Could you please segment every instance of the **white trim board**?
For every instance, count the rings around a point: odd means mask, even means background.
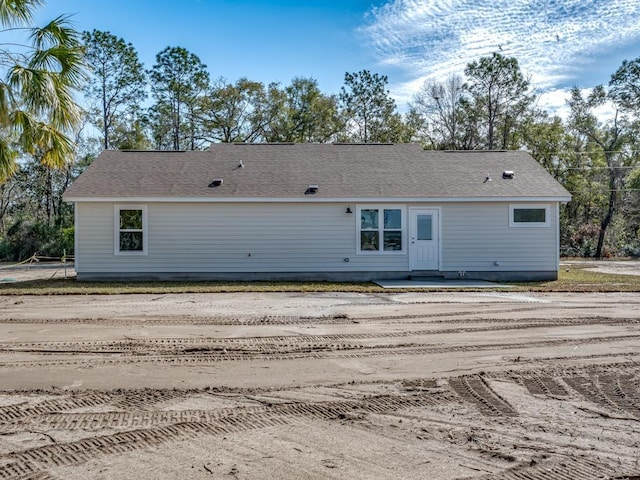
[[[62,200],[68,203],[77,202],[143,203],[376,203],[380,204],[385,203],[490,203],[521,202],[569,202],[572,197],[438,197],[376,198],[340,197],[330,198],[312,198],[306,197],[224,197],[220,198],[206,197],[66,197]]]

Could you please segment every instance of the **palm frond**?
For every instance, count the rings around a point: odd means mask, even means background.
[[[9,73],[9,84],[12,89],[21,92],[22,107],[40,118],[48,120],[54,127],[65,130],[72,129],[81,120],[81,113],[79,107],[73,98],[72,89],[60,74],[43,70],[28,68],[21,66],[14,66]]]
[[[17,157],[17,152],[15,152],[3,138],[0,138],[0,183],[5,181],[16,171],[17,167],[16,159]]]
[[[41,70],[29,68],[21,65],[16,65],[8,72],[8,81],[11,88],[15,91],[21,93],[21,103],[24,108],[39,116],[46,116],[49,110],[57,107],[57,100],[55,96],[52,79],[52,75],[48,72]]]
[[[59,76],[55,76],[52,82],[56,100],[56,108],[50,109],[49,121],[54,127],[65,130],[70,130],[80,123],[82,116],[81,109],[74,99],[71,91],[66,83]]]
[[[55,128],[50,124],[39,121],[27,112],[23,110],[13,111],[12,122],[18,136],[18,143],[23,151],[32,155],[37,154],[41,159],[41,163],[45,166],[51,168],[60,168],[69,164],[72,160],[74,155],[75,145],[73,141],[61,131]]]
[[[44,4],[44,0],[0,0],[0,22],[3,26],[8,27],[23,25],[32,19],[34,10]]]
[[[13,101],[13,97],[11,89],[8,84],[0,80],[0,127],[8,126],[9,115]]]
[[[12,130],[17,133],[19,146],[25,153],[32,154],[36,152],[37,139],[35,138],[36,130],[35,124],[38,122],[29,113],[24,110],[15,110],[11,112],[10,122]]]
[[[54,46],[62,46],[68,48],[75,48],[81,45],[81,41],[79,33],[73,28],[70,15],[61,15],[42,27],[36,27],[31,29],[30,39],[34,48],[38,50],[44,50]]]
[[[75,90],[80,89],[86,78],[84,52],[79,33],[73,29],[68,16],[60,16],[40,28],[30,28],[34,10],[43,4],[45,0],[0,0],[0,23],[6,26],[22,26],[30,32],[30,46],[22,46],[18,54],[6,49],[0,49],[0,64],[6,72],[6,78],[0,81],[0,132],[6,131],[12,138],[11,142],[0,133],[0,183],[14,171],[17,154],[36,155],[44,165],[50,168],[58,168],[66,165],[73,159],[75,146],[69,135],[81,120],[80,106],[74,101]]]
[[[75,143],[68,137],[56,129],[52,128],[48,125],[43,123],[39,123],[40,137],[42,143],[40,147],[42,151],[41,163],[48,168],[61,168],[67,166],[73,161],[75,150]]]
[[[87,77],[85,71],[85,63],[81,47],[71,48],[59,45],[43,50],[38,50],[34,51],[28,61],[28,68],[44,70],[57,73],[63,78],[66,84],[73,88],[79,88]]]

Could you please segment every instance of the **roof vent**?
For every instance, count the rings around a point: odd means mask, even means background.
[[[503,170],[502,177],[504,179],[513,179],[515,175],[514,171],[509,170],[505,170],[504,172]]]
[[[233,170],[241,169],[245,167],[243,163],[243,160],[240,160],[239,163]]]
[[[212,182],[208,185],[211,188],[221,186],[223,183],[223,178],[214,178]]]
[[[306,195],[312,194],[316,194],[318,190],[319,186],[315,184],[310,184],[305,192]]]

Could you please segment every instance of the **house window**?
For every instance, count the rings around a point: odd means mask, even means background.
[[[115,224],[114,253],[117,255],[145,255],[147,251],[147,234],[146,230],[147,216],[146,206],[115,206]]]
[[[545,227],[550,225],[550,206],[530,205],[510,205],[509,210],[509,227]]]
[[[377,207],[367,206],[358,208],[358,252],[363,253],[391,253],[395,252],[398,253],[404,251],[404,218],[403,209],[395,207]]]

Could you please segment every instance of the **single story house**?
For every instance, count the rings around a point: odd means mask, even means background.
[[[188,280],[340,280],[353,281],[430,276],[514,281],[556,279],[559,266],[559,204],[570,200],[570,194],[527,153],[520,151],[425,151],[417,144],[215,144],[207,151],[104,151],[65,192],[64,199],[75,204],[75,265],[78,280]]]

